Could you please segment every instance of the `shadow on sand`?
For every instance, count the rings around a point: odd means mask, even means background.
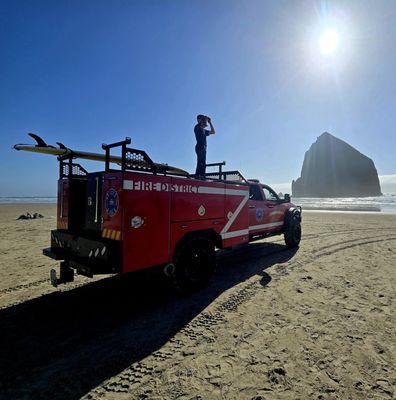
[[[148,273],[108,278],[69,291],[52,293],[0,311],[0,398],[10,398],[59,399],[64,398],[73,399],[80,398],[105,380],[118,374],[130,365],[139,361],[158,350],[197,315],[225,291],[255,275],[261,276],[260,285],[265,286],[272,280],[264,270],[275,264],[286,262],[296,253],[282,245],[271,243],[253,243],[219,254],[217,274],[208,287],[198,293],[182,298],[170,290],[158,276]]]

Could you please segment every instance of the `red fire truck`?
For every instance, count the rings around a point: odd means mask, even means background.
[[[270,187],[255,180],[245,179],[239,171],[223,171],[224,163],[208,164],[207,167],[217,167],[218,171],[207,173],[204,181],[161,163],[156,165],[144,151],[127,147],[130,142],[128,138],[123,141],[109,145],[103,145],[105,166],[104,171],[89,173],[80,165],[74,162],[77,152],[70,151],[59,157],[60,173],[58,184],[57,229],[51,232],[51,247],[43,250],[45,255],[61,262],[59,279],[55,270],[51,270],[51,280],[54,285],[72,281],[75,269],[79,274],[91,277],[96,274],[126,273],[160,265],[181,291],[192,291],[204,285],[214,272],[216,262],[215,249],[222,249],[283,233],[287,247],[298,247],[301,236],[301,208],[293,205],[288,194],[281,199]],[[121,157],[116,157],[118,169],[110,168],[115,158],[110,155],[110,149],[121,147]]]

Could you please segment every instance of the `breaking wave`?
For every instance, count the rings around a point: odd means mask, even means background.
[[[56,197],[0,197],[0,204],[47,204],[56,203],[57,199]]]
[[[370,211],[379,212],[396,213],[396,195],[392,194],[393,195],[386,195],[375,197],[366,197],[358,198],[354,197],[342,198],[301,198],[293,197],[292,202],[297,205],[301,205],[305,210],[326,210],[349,211]]]

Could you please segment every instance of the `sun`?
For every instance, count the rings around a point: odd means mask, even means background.
[[[326,29],[326,30],[322,32],[319,38],[319,47],[322,54],[327,55],[333,54],[337,49],[339,44],[339,35],[337,31],[333,29]]]

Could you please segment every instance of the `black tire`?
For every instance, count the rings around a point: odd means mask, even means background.
[[[301,226],[300,219],[298,214],[293,214],[288,222],[284,233],[284,239],[287,247],[289,248],[293,248],[298,247],[301,240]]]
[[[174,285],[179,292],[184,293],[190,293],[196,291],[205,286],[213,275],[215,270],[216,264],[215,247],[212,241],[203,237],[198,237],[190,239],[183,244],[177,252],[174,261],[175,268],[172,277]]]

